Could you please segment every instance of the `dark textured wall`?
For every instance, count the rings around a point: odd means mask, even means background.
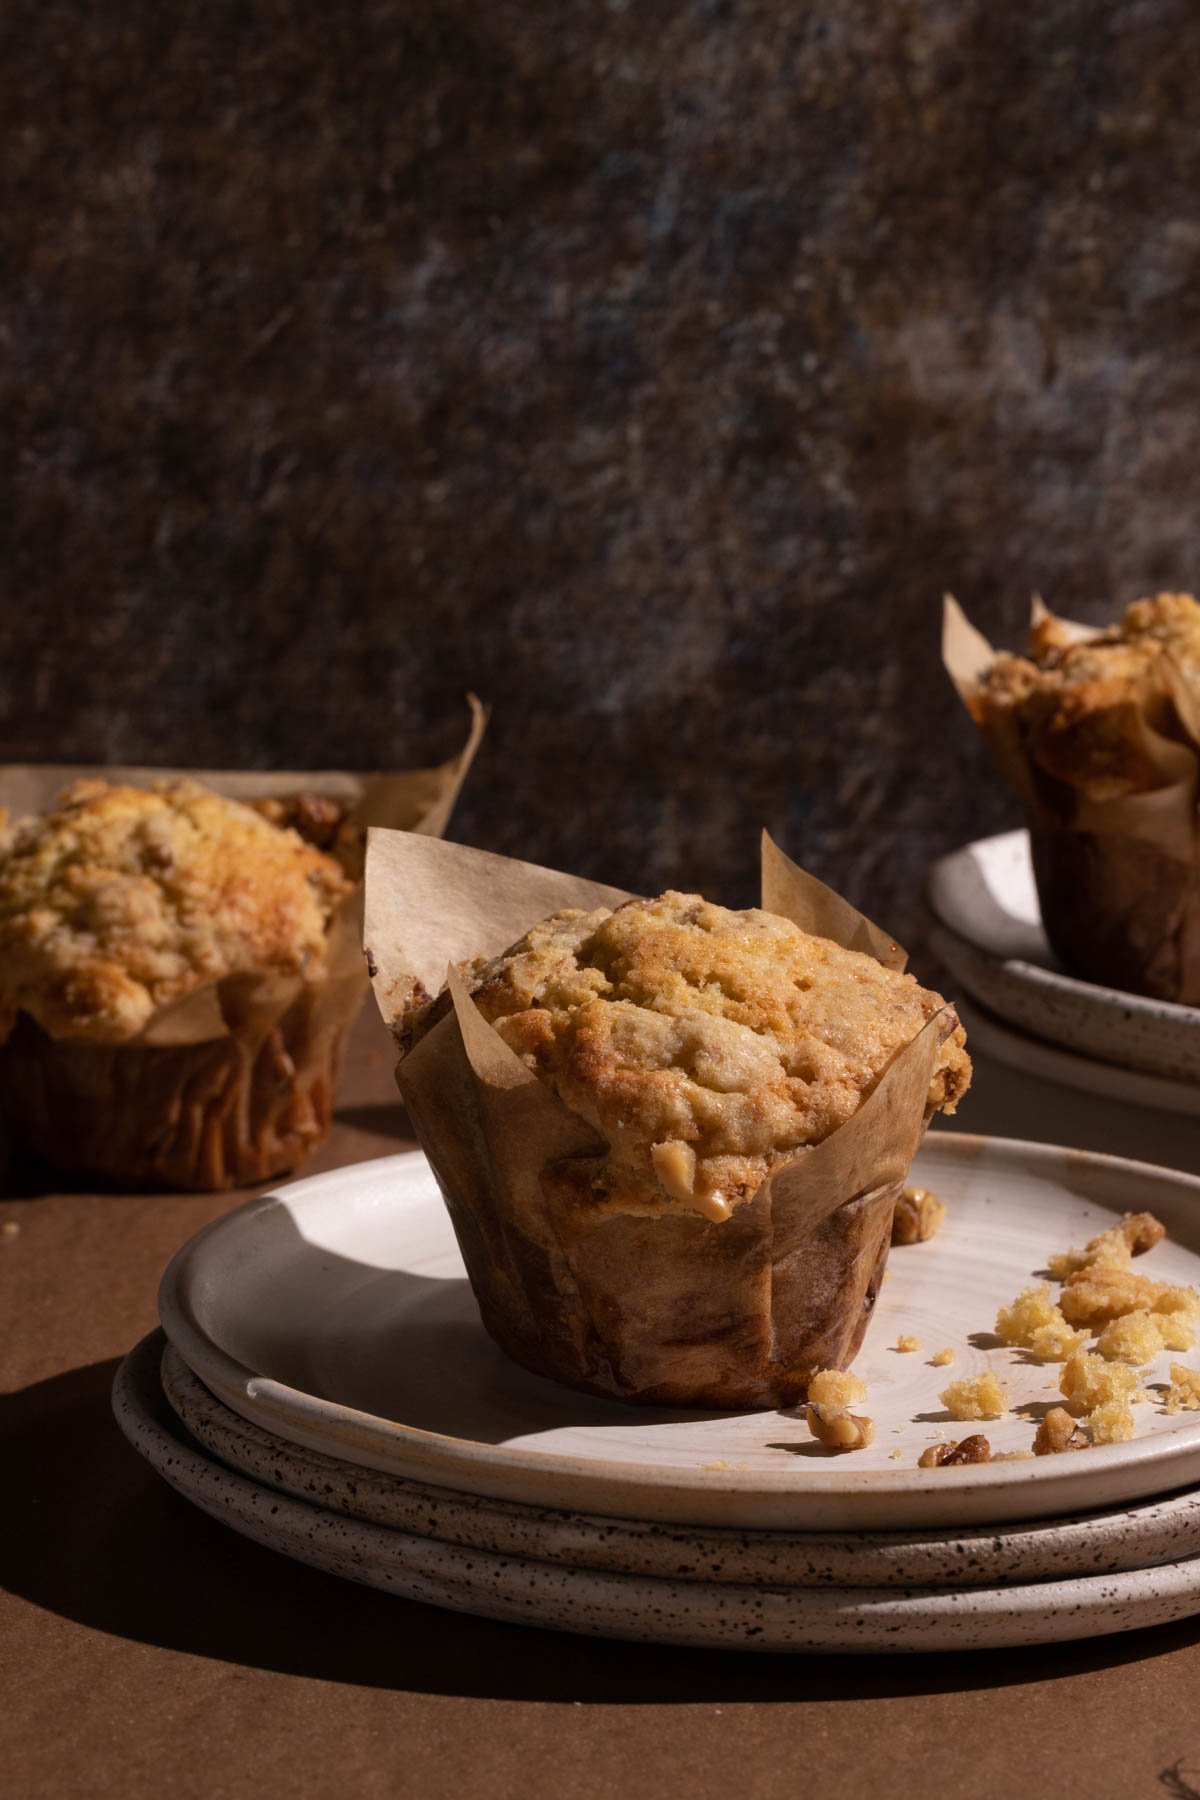
[[[938,595],[952,586],[993,633],[1015,636],[1031,589],[1094,618],[1146,588],[1197,580],[1197,423],[1200,398],[1200,11],[1187,0],[1006,6],[991,0],[688,0],[381,0],[376,4],[11,0],[0,16],[0,108],[6,121],[0,419],[5,534],[0,756],[368,766],[435,759],[457,741],[467,685],[494,701],[494,725],[455,825],[463,838],[639,887],[697,883],[719,898],[750,900],[758,824],[900,930],[929,856],[1013,817],[939,671]]]

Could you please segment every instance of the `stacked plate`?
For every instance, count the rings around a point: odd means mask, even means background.
[[[974,1003],[963,1014],[972,1042],[1001,1061],[1035,1075],[1108,1098],[1192,1116],[1200,1116],[1200,1009],[1127,993],[1071,976],[1057,960],[1042,929],[1027,832],[1015,831],[974,843],[934,864],[926,891],[933,919],[928,942]]]
[[[795,1414],[662,1412],[574,1393],[513,1366],[482,1332],[442,1202],[423,1157],[413,1152],[298,1182],[255,1201],[200,1233],[170,1265],[159,1296],[163,1328],[128,1357],[116,1381],[115,1408],[128,1438],[178,1491],[238,1531],[303,1562],[424,1602],[519,1622],[648,1641],[775,1650],[927,1650],[1052,1641],[1164,1622],[1200,1609],[1200,1412],[1167,1414],[1162,1400],[1169,1356],[1149,1371],[1134,1441],[1066,1455],[926,1470],[915,1465],[926,1444],[984,1429],[995,1452],[1027,1451],[1060,1371],[1003,1346],[990,1332],[996,1309],[1032,1280],[1051,1252],[1082,1242],[1129,1210],[1153,1210],[1169,1228],[1146,1271],[1172,1283],[1200,1283],[1200,1180],[1147,1166],[1009,1141],[930,1134],[914,1173],[948,1203],[948,1222],[932,1242],[897,1250],[857,1371],[867,1381],[877,1436],[871,1448],[840,1458],[822,1450]],[[1009,1384],[1013,1412],[984,1427],[955,1425],[937,1396],[948,1380],[993,1366]]]

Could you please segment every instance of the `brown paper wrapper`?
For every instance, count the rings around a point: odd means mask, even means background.
[[[937,1051],[956,1020],[944,1011],[898,1054],[855,1117],[823,1142],[787,1161],[724,1223],[673,1210],[652,1216],[597,1211],[585,1202],[588,1160],[606,1151],[590,1127],[529,1071],[479,1013],[451,968],[452,1008],[399,1064],[397,1082],[447,1204],[484,1324],[502,1348],[526,1368],[598,1394],[659,1405],[733,1407],[788,1404],[802,1398],[816,1368],[846,1366],[860,1347],[887,1261],[893,1206],[927,1122],[926,1100]],[[632,896],[543,869],[455,846],[372,831],[368,853],[365,939],[377,1000],[393,1028],[416,981],[435,992],[449,962],[502,951],[552,909],[619,904]],[[900,967],[904,952],[843,901],[799,870],[764,836],[764,898],[805,928],[856,946],[870,938]]]
[[[126,1187],[219,1189],[256,1183],[294,1169],[329,1131],[341,1046],[366,992],[367,976],[361,950],[362,887],[359,883],[331,922],[324,968],[318,978],[239,975],[212,983],[159,1010],[136,1039],[109,1046],[54,1038],[23,1013],[0,1053],[0,1108],[15,1139],[57,1167],[97,1175]],[[284,799],[303,794],[338,800],[356,825],[402,827],[418,835],[442,832],[487,723],[485,711],[472,696],[470,733],[460,753],[437,769],[363,775],[334,771],[237,772],[113,766],[46,765],[0,768],[0,803],[16,818],[50,809],[62,789],[81,777],[148,785],[161,778],[187,776],[237,800]]]
[[[1200,827],[1196,808],[1200,789],[1200,714],[1181,676],[1167,667],[1165,692],[1182,727],[1182,739],[1162,735],[1151,718],[1163,705],[1163,678],[1146,688],[1132,687],[1113,722],[1144,772],[1144,789],[1113,798],[1098,799],[1045,771],[1031,752],[1018,710],[990,708],[983,703],[980,682],[998,655],[950,596],[945,596],[942,660],[1003,775],[1021,798],[1026,815],[1043,924],[1050,943],[1066,967],[1100,984],[1185,1004],[1200,1005]],[[1082,639],[1094,635],[1087,627],[1059,620],[1059,627]],[[1052,617],[1040,601],[1034,600],[1034,623]]]

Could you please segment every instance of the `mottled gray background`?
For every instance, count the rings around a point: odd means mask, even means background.
[[[752,900],[758,825],[901,932],[930,856],[1014,817],[938,667],[938,596],[952,586],[991,633],[1014,640],[1034,586],[1059,606],[1098,618],[1143,590],[1197,580],[1197,419],[1200,402],[1200,10],[1186,0],[1011,7],[992,0],[665,0],[391,0],[334,7],[299,0],[9,0],[0,18],[7,193],[0,217],[4,597],[0,671],[0,757],[376,766],[437,760],[461,736],[468,685],[493,701],[494,725],[456,820],[456,836],[636,887],[696,885],[733,902]]]

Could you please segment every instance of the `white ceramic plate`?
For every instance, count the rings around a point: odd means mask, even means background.
[[[927,1137],[913,1172],[949,1204],[949,1221],[933,1242],[896,1251],[857,1369],[868,1383],[876,1443],[842,1458],[821,1450],[799,1419],[779,1412],[669,1412],[594,1398],[531,1375],[510,1362],[484,1334],[433,1177],[419,1151],[316,1176],[256,1199],[199,1234],[171,1263],[159,1292],[162,1321],[172,1342],[209,1389],[245,1418],[302,1446],[402,1477],[505,1500],[627,1518],[737,1528],[812,1530],[946,1528],[1104,1508],[1200,1481],[1200,1413],[1168,1417],[1158,1404],[1140,1406],[1137,1439],[1068,1456],[940,1470],[914,1467],[926,1444],[970,1431],[949,1419],[937,1396],[949,1379],[995,1366],[1008,1379],[1014,1407],[1054,1401],[1057,1368],[1030,1363],[987,1336],[997,1308],[1026,1286],[1049,1253],[1084,1241],[1128,1210],[1155,1211],[1173,1235],[1147,1258],[1147,1271],[1174,1283],[1200,1283],[1200,1180],[1149,1166],[1038,1145],[938,1132]],[[985,1428],[995,1451],[1028,1449],[1035,1428],[1030,1419],[1012,1415]],[[952,1369],[934,1367],[929,1358],[944,1345],[956,1352]],[[894,1348],[902,1332],[923,1343],[915,1355]],[[1166,1355],[1147,1380],[1165,1376]]]
[[[1027,1525],[991,1525],[957,1533],[839,1533],[746,1532],[641,1523],[491,1500],[401,1479],[306,1450],[243,1419],[212,1396],[168,1343],[160,1366],[163,1392],[182,1423],[203,1449],[254,1482],[356,1519],[471,1548],[614,1572],[670,1578],[787,1586],[965,1587],[1109,1573],[1200,1554],[1200,1488],[1127,1508]]]
[[[1068,1640],[1170,1622],[1200,1609],[1200,1557],[1117,1574],[995,1588],[947,1589],[773,1587],[631,1576],[467,1548],[354,1520],[257,1484],[201,1454],[175,1421],[157,1379],[160,1341],[155,1333],[124,1360],[114,1384],[114,1410],[125,1436],[172,1487],[213,1517],[268,1548],[325,1571],[413,1600],[501,1620],[586,1634],[678,1645],[780,1651],[873,1652],[960,1650]]]
[[[1051,950],[1042,927],[1027,832],[1015,831],[973,843],[933,864],[928,883],[928,900],[937,923],[930,946],[967,992],[997,1016],[1020,1029],[1084,1055],[1175,1082],[1200,1083],[1200,1010],[1104,987],[1067,973]]]
[[[1200,1085],[1171,1081],[1082,1056],[1012,1028],[980,1007],[959,1000],[955,1003],[972,1047],[1023,1073],[1125,1105],[1200,1118]]]

